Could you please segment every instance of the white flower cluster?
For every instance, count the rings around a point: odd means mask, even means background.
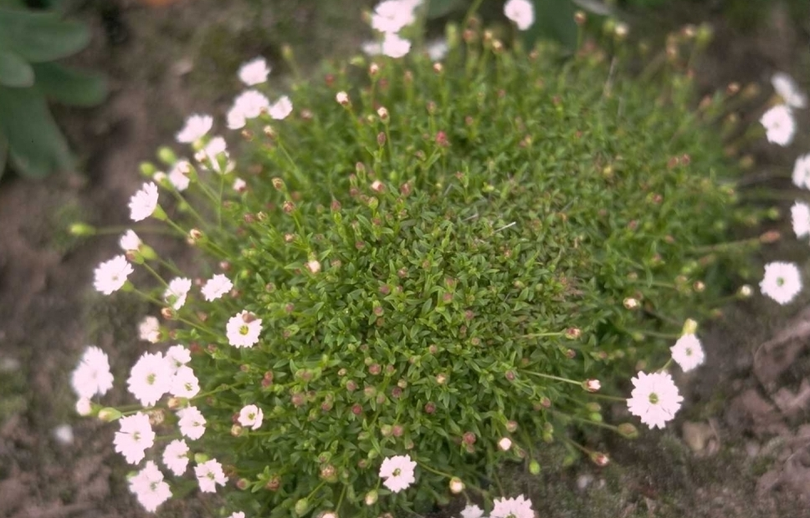
[[[494,506],[488,518],[535,518],[535,512],[532,508],[530,500],[526,499],[522,494],[517,497],[511,498],[497,498],[493,500]],[[469,504],[461,511],[460,518],[486,518],[483,510],[475,504]]]
[[[765,127],[768,141],[784,146],[791,144],[796,130],[796,125],[792,110],[807,108],[808,103],[807,96],[790,76],[782,72],[772,75],[771,82],[776,93],[783,103],[770,108],[760,119],[761,124]],[[801,291],[803,286],[799,268],[793,263],[775,261],[765,265],[764,277],[760,283],[761,292],[782,305],[792,302]],[[810,205],[797,201],[791,208],[792,229],[798,238],[810,237]],[[799,188],[810,189],[810,153],[797,157],[792,173],[792,182]]]
[[[362,45],[363,51],[370,56],[383,55],[397,59],[406,55],[411,50],[411,42],[399,35],[401,30],[413,24],[416,20],[416,10],[422,4],[422,0],[385,0],[376,5],[371,17],[371,28],[381,34],[382,39],[368,42]]]
[[[504,6],[504,13],[507,18],[514,22],[519,30],[524,31],[531,27],[534,22],[534,10],[533,3],[528,0],[508,0]]]

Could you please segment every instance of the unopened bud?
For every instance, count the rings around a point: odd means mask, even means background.
[[[753,292],[751,286],[747,285],[744,285],[739,288],[738,293],[739,297],[744,299],[749,298],[752,296]]]
[[[624,437],[630,439],[636,439],[639,435],[637,428],[633,424],[629,423],[623,423],[618,426],[618,432]]]
[[[764,244],[769,244],[778,241],[781,237],[780,232],[774,230],[763,233],[759,238],[759,241]]]
[[[377,502],[378,498],[378,492],[375,490],[371,490],[366,494],[364,498],[364,502],[367,506],[371,506],[375,504]]]
[[[535,460],[531,460],[529,464],[529,472],[533,475],[537,475],[540,473],[541,469],[539,462]]]
[[[313,274],[317,274],[321,269],[321,264],[316,260],[311,260],[306,263],[306,265],[307,269]]]
[[[593,379],[590,379],[583,381],[582,385],[585,390],[589,392],[596,392],[600,390],[601,384],[599,380]]]
[[[96,234],[96,230],[93,226],[83,223],[72,223],[69,228],[69,234],[76,236],[88,236]]]
[[[623,304],[626,309],[630,310],[634,310],[638,308],[639,306],[638,300],[634,298],[629,297],[624,299]]]
[[[591,460],[597,465],[601,467],[606,466],[609,462],[609,458],[606,454],[598,452],[592,452],[590,455]]]
[[[379,74],[380,68],[377,64],[372,62],[369,66],[368,72],[371,77],[375,77]]]
[[[389,119],[389,115],[388,111],[385,107],[382,107],[378,108],[377,113],[379,117],[383,122],[387,122]]]
[[[351,102],[350,102],[348,94],[344,91],[343,91],[336,93],[336,99],[338,103],[345,107],[347,107],[351,106]]]
[[[587,19],[585,12],[579,10],[575,12],[574,16],[574,20],[576,24],[580,26],[584,25]]]
[[[117,420],[122,417],[122,413],[116,409],[111,407],[105,407],[100,410],[98,414],[99,419],[104,422],[111,422]]]
[[[243,429],[240,425],[236,424],[234,424],[231,428],[230,432],[232,436],[237,437],[241,435],[243,431]]]
[[[295,513],[299,516],[303,516],[307,511],[309,507],[309,503],[306,498],[302,498],[297,501],[294,507]]]
[[[380,132],[377,136],[377,142],[379,146],[384,146],[386,142],[386,135],[384,132]]]
[[[450,478],[449,487],[450,491],[454,494],[458,494],[462,492],[465,486],[461,479],[457,477]]]
[[[506,437],[502,437],[498,442],[498,447],[503,451],[508,451],[512,446],[512,440]]]
[[[691,319],[687,319],[684,324],[682,330],[682,334],[695,334],[698,328],[698,324],[695,320]]]
[[[580,338],[581,334],[581,330],[578,328],[572,327],[565,330],[565,337],[568,339],[576,339]]]

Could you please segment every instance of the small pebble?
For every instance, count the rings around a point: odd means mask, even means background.
[[[14,358],[6,357],[0,359],[0,372],[10,373],[19,370],[20,366],[21,366],[20,361]]]
[[[74,436],[73,431],[71,425],[63,424],[56,427],[53,431],[53,435],[57,442],[63,445],[71,445],[74,441]]]
[[[578,477],[576,482],[578,489],[583,490],[587,488],[591,484],[593,480],[593,476],[589,474],[583,474]]]

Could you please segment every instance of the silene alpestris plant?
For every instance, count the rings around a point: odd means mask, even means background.
[[[586,44],[568,58],[550,44],[523,49],[516,34],[534,22],[530,2],[510,0],[505,8],[515,34],[505,42],[470,15],[461,26],[448,25],[444,43],[418,44],[419,2],[390,0],[380,4],[370,18],[380,40],[363,48],[374,55],[328,65],[322,80],[297,80],[286,92],[267,81],[270,67],[261,57],[245,64],[238,74],[246,86],[223,121],[239,144],[237,153],[215,134],[213,117],[193,114],[177,136],[181,151],[159,150],[161,165],[143,164],[146,182],[130,201],[133,228],[121,237],[123,252],[95,269],[95,288],[107,296],[119,291],[153,302],[160,314],[143,319],[139,337],[153,345],[133,366],[126,385],[139,404],[115,408],[98,400],[114,385],[105,352],[90,346],[72,378],[80,413],[119,423],[114,446],[134,469],[128,484],[146,510],[154,511],[174,494],[222,492],[222,517],[372,517],[424,511],[456,494],[467,499],[463,517],[533,517],[530,499],[503,493],[497,474],[502,464],[521,463],[534,475],[542,470],[535,454],[549,442],[563,443],[571,461],[583,454],[601,467],[610,458],[579,438],[582,427],[600,427],[630,438],[637,436],[636,422],[663,429],[683,402],[669,371],[673,359],[686,372],[703,363],[696,321],[712,316],[725,300],[751,294],[751,288],[734,289],[733,273],[747,269],[746,252],[775,235],[728,241],[734,222],[755,225],[764,212],[736,205],[735,170],[724,156],[722,134],[713,127],[729,98],[743,94],[734,86],[693,108],[692,77],[681,56],[706,44],[707,29],[689,30],[671,38],[666,52],[637,78],[624,71],[627,27],[612,22],[601,46]],[[182,271],[138,237],[139,223],[153,218],[196,249],[200,260],[194,271]],[[604,404],[623,403],[630,412],[603,422]],[[127,278],[137,268],[149,273],[155,282],[136,287]],[[76,225],[75,232],[94,233],[92,226]]]

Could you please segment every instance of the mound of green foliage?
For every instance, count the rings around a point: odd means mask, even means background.
[[[524,462],[534,474],[541,468],[534,459],[539,440],[564,442],[573,457],[584,452],[601,465],[608,457],[578,443],[575,430],[592,423],[631,437],[637,432],[631,423],[604,424],[594,381],[601,381],[601,392],[627,398],[629,379],[640,369],[661,367],[686,319],[707,317],[729,287],[729,274],[743,259],[725,254],[728,222],[749,216],[738,210],[720,135],[691,110],[691,79],[671,66],[660,80],[631,79],[613,57],[591,46],[567,61],[553,47],[511,48],[475,27],[448,30],[449,55],[438,65],[416,50],[400,61],[383,57],[333,65],[321,81],[300,82],[292,87],[293,115],[279,121],[262,114],[242,130],[244,155],[230,169],[221,156],[216,167],[190,166],[191,188],[180,194],[164,179],[160,185],[195,208],[191,241],[234,282],[235,292],[211,303],[192,293],[179,312],[165,308],[164,338],[190,346],[203,395],[193,401],[205,417],[208,429],[192,450],[220,460],[237,488],[229,494],[229,505],[252,516],[316,515],[327,510],[354,517],[406,509],[421,511],[448,497],[448,483],[456,477],[470,490],[495,479],[501,462]],[[393,494],[380,484],[381,460],[406,453],[416,464],[416,483],[409,489]],[[226,332],[229,320],[246,310],[262,322],[261,336],[253,347],[233,347]],[[244,405],[257,405],[264,413],[264,423],[257,431],[234,424]],[[227,194],[237,176],[247,181],[243,192]],[[175,160],[167,149],[161,154],[171,167]],[[170,411],[161,427],[177,421]],[[210,136],[194,144],[201,151]]]

